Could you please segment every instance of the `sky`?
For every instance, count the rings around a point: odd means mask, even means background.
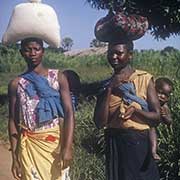
[[[90,7],[89,3],[86,2],[86,0],[42,0],[42,3],[45,3],[53,7],[57,13],[61,29],[61,38],[69,37],[73,40],[74,44],[72,47],[72,50],[83,49],[89,48],[90,42],[95,38],[94,33],[94,27],[96,23],[99,19],[107,14],[107,11],[94,9]],[[135,49],[141,50],[142,49],[152,49],[159,50],[163,49],[168,46],[171,46],[175,48],[180,49],[180,36],[172,36],[164,40],[156,41],[152,35],[148,31],[143,37],[135,41],[134,40]],[[0,0],[0,39],[2,39],[3,34],[6,30],[11,15],[14,7],[18,4],[23,3],[29,0]]]

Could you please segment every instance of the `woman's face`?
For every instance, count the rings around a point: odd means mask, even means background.
[[[116,72],[116,70],[118,70],[122,69],[128,65],[129,64],[132,57],[132,55],[127,49],[126,45],[124,44],[116,44],[114,45],[110,45],[108,49],[108,53],[107,57],[110,64]]]
[[[35,67],[39,65],[40,63],[41,65],[43,54],[44,56],[44,50],[42,46],[36,42],[34,41],[27,43],[20,51],[22,56],[23,56],[26,62],[29,67]]]

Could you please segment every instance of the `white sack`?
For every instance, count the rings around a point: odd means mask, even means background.
[[[14,9],[6,31],[3,36],[2,43],[6,45],[19,41],[25,38],[31,37],[35,37],[40,38],[46,42],[48,44],[53,47],[57,47],[57,49],[60,45],[60,27],[59,25],[57,16],[53,8],[48,5],[40,3],[40,0],[30,0],[30,2],[24,3],[17,5]]]

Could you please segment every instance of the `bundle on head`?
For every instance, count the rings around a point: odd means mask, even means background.
[[[132,40],[130,41],[136,40],[140,38],[144,35],[148,28],[148,22],[147,18],[136,14],[127,15],[124,11],[121,10],[114,13],[111,10],[110,12],[107,16],[102,18],[99,20],[98,21],[95,26],[95,35],[98,40],[105,42],[110,42],[120,40]]]
[[[53,47],[57,47],[57,49],[60,45],[60,27],[56,13],[52,7],[46,4],[41,3],[41,0],[28,0],[28,2],[27,3],[23,3],[16,5],[14,9],[6,31],[3,36],[2,43],[6,45],[20,41],[25,38],[34,37],[39,38],[46,42],[48,44]]]

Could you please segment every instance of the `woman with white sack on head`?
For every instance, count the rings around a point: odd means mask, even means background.
[[[44,53],[43,40],[52,46],[59,47],[60,35],[53,39],[52,30],[48,34],[47,29],[54,29],[54,32],[59,32],[59,27],[56,15],[52,8],[44,4],[31,0],[32,2],[16,5],[7,30],[3,38],[3,43],[8,44],[21,40],[21,47],[20,52],[27,65],[27,70],[11,81],[8,88],[9,102],[9,124],[8,122],[9,137],[12,155],[12,172],[15,179],[28,180],[69,180],[69,166],[72,159],[72,151],[74,124],[74,117],[73,110],[68,83],[64,74],[58,70],[45,68],[42,63]],[[24,23],[23,28],[18,28],[18,23],[23,23]],[[21,17],[22,18],[21,22],[16,23],[14,22]],[[42,23],[46,23],[51,22],[48,26]],[[23,18],[28,18],[27,19],[23,21]],[[29,16],[33,19],[28,19]],[[47,14],[49,16],[45,18]],[[45,29],[43,30],[43,24]],[[25,13],[23,17],[21,16]]]

